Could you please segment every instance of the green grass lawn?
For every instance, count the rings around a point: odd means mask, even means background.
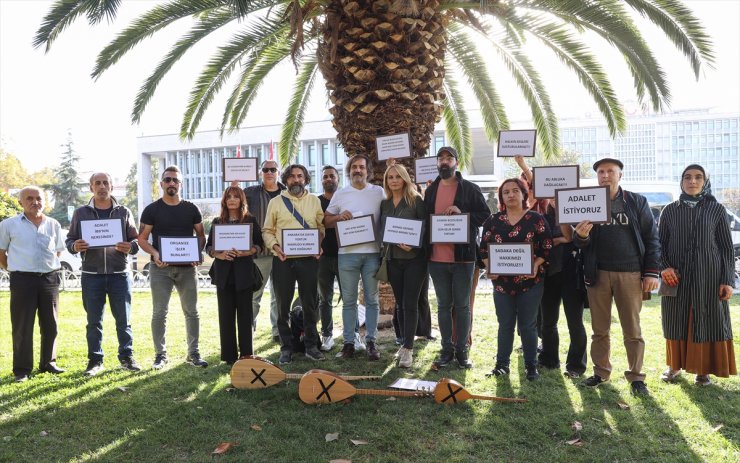
[[[659,381],[665,354],[658,299],[648,302],[642,313],[642,326],[647,345],[645,367],[651,397],[634,399],[621,373],[627,366],[618,323],[614,317],[612,362],[615,370],[612,381],[593,391],[555,371],[543,371],[541,380],[532,384],[524,379],[521,353],[513,353],[511,377],[499,379],[484,376],[493,366],[497,325],[490,293],[478,292],[471,357],[476,366],[469,372],[453,368],[437,372],[430,370],[439,342],[416,342],[414,368],[404,373],[391,362],[396,346],[387,330],[380,342],[382,361],[369,364],[363,356],[347,362],[334,359],[339,344],[323,363],[312,362],[297,354],[286,372],[302,372],[317,367],[341,373],[383,375],[381,382],[359,382],[359,388],[384,388],[401,375],[437,381],[444,374],[464,384],[472,393],[527,397],[526,405],[471,401],[455,406],[436,405],[432,399],[358,396],[345,403],[320,406],[304,405],[298,398],[296,381],[282,383],[267,390],[231,390],[227,367],[220,363],[215,293],[200,293],[201,352],[212,365],[205,370],[185,364],[184,320],[176,296],[172,299],[167,338],[171,364],[159,373],[150,369],[153,353],[150,328],[151,305],[149,293],[135,293],[133,313],[136,357],[145,369],[140,374],[124,372],[117,368],[115,327],[109,311],[106,315],[104,345],[107,371],[89,380],[81,375],[86,365],[85,318],[78,291],[62,293],[58,345],[58,363],[69,370],[63,375],[38,374],[25,384],[12,383],[12,347],[8,311],[8,292],[0,292],[3,313],[0,330],[0,461],[176,461],[325,462],[335,459],[380,462],[601,461],[618,462],[689,461],[740,462],[740,377],[716,381],[709,388],[694,387],[692,374],[671,386]],[[276,362],[279,348],[271,342],[268,317],[264,310],[259,317],[255,353]],[[222,456],[210,455],[220,442],[239,443]],[[740,312],[740,296],[731,300],[736,335]],[[561,316],[561,361],[567,348],[567,329]],[[340,433],[337,441],[325,442],[327,433]],[[334,322],[341,322],[341,308],[336,308]],[[583,429],[576,433],[571,427],[578,421]],[[578,446],[566,443],[580,437]],[[350,439],[367,441],[355,446]],[[585,322],[590,332],[589,312]]]

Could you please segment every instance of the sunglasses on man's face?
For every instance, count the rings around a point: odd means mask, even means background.
[[[164,177],[162,180],[164,184],[173,183],[177,184],[181,183],[181,180],[179,178],[175,177]]]
[[[262,168],[262,170],[263,173],[275,173],[277,172],[277,168],[273,167],[266,167]]]

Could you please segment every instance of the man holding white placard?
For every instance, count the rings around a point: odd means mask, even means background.
[[[376,346],[377,326],[379,314],[378,295],[378,282],[375,275],[380,265],[379,247],[377,241],[339,248],[338,265],[341,282],[341,293],[343,301],[343,332],[344,344],[339,357],[347,359],[354,356],[355,348],[354,341],[358,310],[357,301],[359,280],[362,278],[366,311],[366,334],[368,359],[372,361],[379,360],[380,354]],[[369,158],[363,155],[353,155],[347,162],[346,172],[351,181],[350,185],[346,186],[335,193],[327,209],[324,224],[328,227],[335,227],[337,222],[351,220],[356,217],[372,214],[374,223],[378,224],[380,216],[380,204],[385,196],[382,187],[368,183],[368,179],[371,174]],[[339,235],[340,246],[342,240]]]
[[[318,230],[318,240],[315,244],[317,249],[324,233],[324,214],[319,198],[311,194],[305,188],[311,178],[306,168],[298,163],[286,168],[281,179],[288,189],[269,202],[262,231],[265,245],[273,254],[272,272],[273,286],[278,307],[277,325],[281,344],[279,364],[287,364],[291,362],[294,349],[292,332],[288,322],[296,284],[303,308],[305,356],[314,360],[324,360],[324,356],[318,348],[320,344],[317,328],[318,314],[317,306],[318,298],[317,286],[318,282],[319,256],[286,255],[287,250],[283,230],[294,229]]]
[[[167,264],[169,260],[160,248],[159,237],[192,237],[195,231],[198,252],[204,248],[206,242],[201,212],[196,205],[181,198],[182,174],[177,166],[168,166],[163,173],[160,185],[164,192],[162,198],[146,206],[142,213],[138,243],[143,250],[151,255],[154,265],[150,265],[150,283],[153,307],[152,322],[152,335],[155,351],[155,357],[152,369],[162,369],[168,362],[165,337],[168,306],[173,287],[177,289],[185,318],[188,351],[187,362],[195,366],[207,367],[208,363],[201,358],[198,347],[199,333],[199,317],[197,307],[198,290],[197,267],[198,261],[175,265]],[[151,234],[152,244],[148,241]]]
[[[429,271],[434,285],[438,303],[438,320],[441,337],[442,351],[434,363],[439,367],[446,366],[456,359],[460,368],[471,368],[472,364],[468,358],[467,340],[470,329],[470,312],[469,303],[478,242],[478,229],[490,215],[490,210],[479,187],[473,183],[464,179],[457,169],[458,161],[456,149],[449,147],[441,147],[437,154],[437,163],[439,176],[428,188],[425,195],[425,206],[430,213],[448,215],[469,214],[468,234],[466,243],[432,243],[429,252]],[[454,308],[455,315],[456,346],[452,342],[452,314]],[[433,228],[429,233],[434,234]]]
[[[94,173],[90,178],[89,187],[94,196],[88,204],[77,209],[73,215],[66,241],[66,247],[72,253],[81,253],[82,260],[81,281],[83,306],[87,315],[87,326],[88,364],[83,374],[87,376],[94,376],[103,370],[103,317],[107,295],[111,311],[116,323],[118,343],[118,358],[122,369],[133,371],[141,371],[140,367],[133,357],[133,335],[130,321],[132,294],[132,282],[128,266],[128,256],[138,253],[138,234],[131,211],[118,203],[111,193],[113,188],[111,175],[104,173]],[[121,241],[112,246],[102,247],[94,247],[96,237],[115,235],[123,233]],[[87,227],[83,227],[83,222],[92,223],[93,234],[87,235]]]
[[[610,361],[610,336],[612,299],[616,305],[623,333],[629,369],[624,372],[634,394],[649,394],[644,381],[646,375],[641,371],[644,354],[644,340],[641,333],[640,316],[643,295],[657,288],[661,265],[660,260],[661,252],[655,222],[645,197],[622,189],[619,185],[622,176],[623,162],[605,157],[594,164],[600,186],[609,188],[611,204],[611,221],[597,226],[588,221],[581,222],[575,227],[574,245],[584,251],[584,273],[593,328],[591,354],[595,374],[584,381],[585,386],[594,387],[609,380],[612,368]]]

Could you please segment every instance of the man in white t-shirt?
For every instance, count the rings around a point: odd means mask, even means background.
[[[379,313],[378,296],[378,282],[375,275],[380,265],[379,245],[375,242],[339,247],[338,268],[341,283],[341,294],[343,302],[343,334],[344,342],[340,357],[345,359],[352,358],[355,352],[354,339],[358,313],[357,309],[358,283],[361,277],[363,284],[364,298],[366,309],[366,329],[367,353],[369,361],[379,360],[380,354],[376,346],[377,326]],[[345,221],[361,216],[372,215],[374,224],[378,225],[380,216],[380,203],[385,198],[382,187],[367,183],[370,172],[370,159],[363,155],[354,155],[348,160],[346,172],[351,181],[349,185],[337,191],[333,196],[325,214],[324,223],[327,228],[335,228],[338,221]]]

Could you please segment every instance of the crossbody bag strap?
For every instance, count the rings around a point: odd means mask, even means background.
[[[284,196],[280,195],[286,207],[303,227],[305,229],[309,229],[309,226],[301,215],[294,207],[290,200]]]

